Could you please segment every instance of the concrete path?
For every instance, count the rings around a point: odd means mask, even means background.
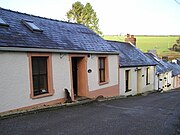
[[[23,116],[5,119],[0,119],[0,135],[176,135],[180,134],[180,88],[179,90],[163,93],[156,93],[150,94],[146,96],[138,96],[102,102],[94,102],[89,104],[77,106],[69,107],[58,108],[51,110],[36,113],[32,114],[27,114]]]

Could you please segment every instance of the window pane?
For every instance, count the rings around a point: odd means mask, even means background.
[[[32,22],[30,22],[26,21],[27,24],[34,30],[40,30],[40,28],[39,28]]]
[[[46,74],[47,72],[47,58],[41,58],[41,60],[39,62],[39,68],[40,74]]]
[[[104,69],[105,67],[105,58],[99,58],[99,65],[100,69]]]
[[[102,79],[101,77],[102,82],[105,82],[105,71],[103,69],[102,74]]]
[[[149,74],[149,68],[147,68],[146,71],[146,84],[148,85],[150,82],[150,74],[149,76],[150,72]]]
[[[106,71],[105,66],[105,57],[100,57],[99,60],[99,81],[101,82],[105,82],[106,81],[105,74],[105,69]]]
[[[125,73],[125,79],[126,87],[126,91],[130,90],[129,89],[129,70],[126,70]]]
[[[100,70],[100,82],[105,82],[105,71],[104,70]]]
[[[33,75],[37,75],[39,73],[38,70],[38,59],[36,58],[32,58],[32,71]]]
[[[40,81],[39,88],[40,90],[44,90],[47,91],[47,76],[45,75],[41,75],[40,77]]]
[[[9,26],[1,17],[0,20],[0,25],[7,26]]]
[[[38,76],[35,76],[34,74],[33,79],[33,86],[34,90],[38,90],[39,89],[38,86]]]

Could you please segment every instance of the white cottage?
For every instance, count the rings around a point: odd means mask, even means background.
[[[76,100],[76,97],[80,97],[95,98],[99,96],[109,97],[110,96],[119,96],[119,57],[118,52],[113,49],[110,45],[99,36],[85,26],[78,24],[59,21],[26,14],[0,8],[0,77],[0,113],[30,108],[45,105],[49,105],[58,103],[62,103],[66,100],[65,89],[67,89],[70,93],[72,100]]]
[[[155,71],[156,73],[155,63],[154,63],[147,57],[141,51],[131,44],[129,43],[113,41],[108,41],[109,44],[113,47],[121,54],[119,54],[120,62],[119,60],[120,68],[119,67],[120,73],[120,95],[126,95],[124,96],[134,95],[154,90],[155,84]]]
[[[156,56],[151,53],[146,53],[145,55],[151,59],[155,64],[156,62],[156,70],[155,81],[156,79],[155,83],[156,81],[155,86],[155,90],[162,91],[164,91],[171,90],[173,86],[172,83],[172,78],[171,80],[172,74],[172,68],[170,68],[168,63],[162,60]]]
[[[171,76],[172,87],[173,89],[180,88],[180,66],[176,63],[168,63],[172,69],[172,78]]]

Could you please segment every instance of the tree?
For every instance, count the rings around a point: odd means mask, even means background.
[[[87,27],[92,30],[98,34],[102,35],[101,34],[103,33],[99,30],[99,19],[97,17],[96,13],[92,7],[90,3],[86,3],[85,7],[81,2],[78,1],[73,4],[72,5],[72,9],[69,10],[66,14],[67,17],[69,21],[74,22],[85,25]]]

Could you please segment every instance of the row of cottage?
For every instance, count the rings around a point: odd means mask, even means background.
[[[14,111],[33,108],[32,107],[62,103],[66,101],[65,90],[68,90],[73,101],[75,101],[77,97],[95,98],[99,96],[109,97],[113,96],[130,95],[134,95],[148,91],[158,90],[157,91],[167,90],[180,87],[180,68],[177,64],[165,62],[154,55],[149,53],[144,54],[133,45],[130,43],[111,41],[106,41],[89,29],[83,25],[55,20],[45,18],[0,8],[0,91],[0,114],[6,113],[10,111]]]

